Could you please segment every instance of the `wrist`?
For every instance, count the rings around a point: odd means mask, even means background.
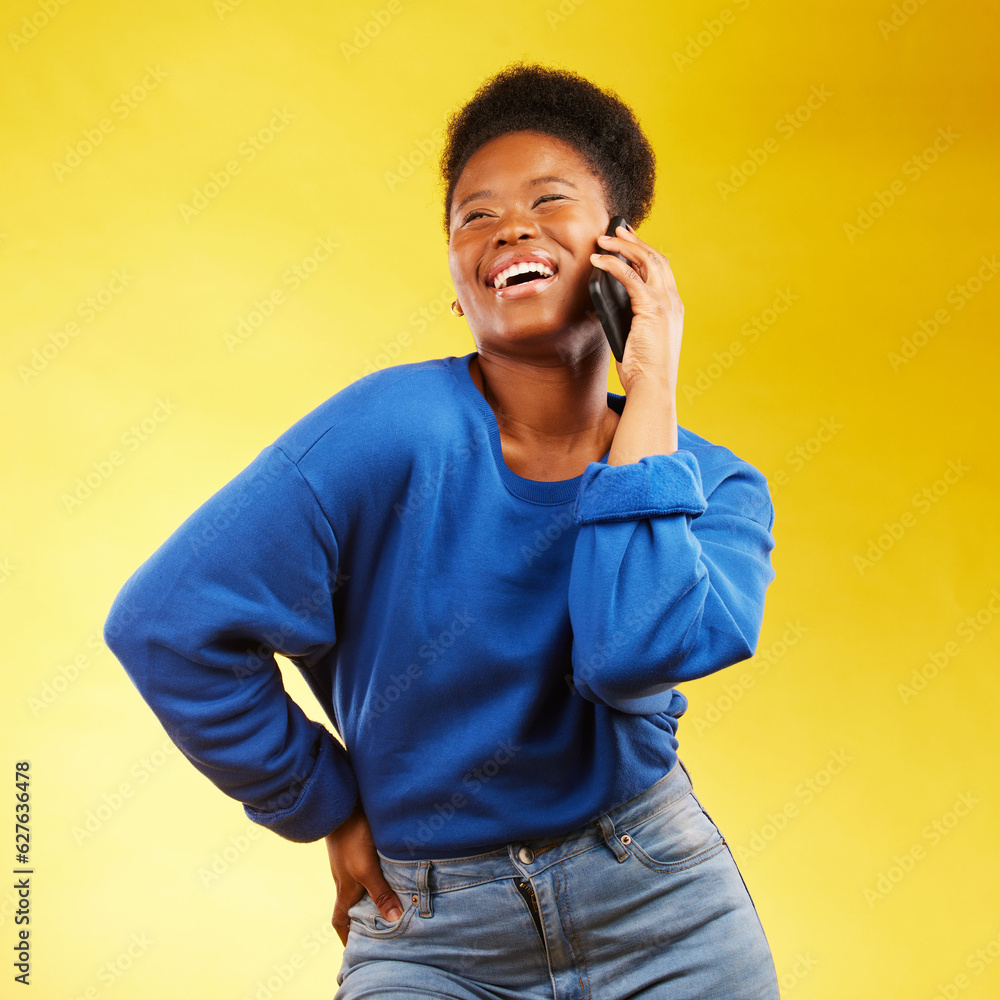
[[[627,399],[633,395],[657,399],[675,409],[676,405],[676,379],[660,377],[651,375],[640,375],[632,378],[624,388]]]
[[[678,431],[676,413],[676,397],[670,384],[657,379],[642,378],[631,383],[627,392],[625,405],[614,437],[607,461],[608,465],[621,465],[634,463],[647,456],[657,454],[671,454],[678,449]]]
[[[365,818],[362,801],[359,793],[351,813],[342,820],[340,824],[327,834],[324,839],[330,842],[332,838],[338,837],[354,824]]]

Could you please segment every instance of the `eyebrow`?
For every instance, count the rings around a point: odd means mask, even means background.
[[[578,186],[572,182],[562,177],[550,175],[536,178],[529,182],[529,186],[535,186],[544,183],[559,182],[575,188]],[[484,189],[473,193],[464,198],[455,209],[456,212],[460,211],[463,206],[468,202],[474,199],[482,197],[491,197],[493,194],[492,190]]]

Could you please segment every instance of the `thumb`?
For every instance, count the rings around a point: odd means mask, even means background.
[[[402,915],[403,907],[395,892],[385,879],[380,870],[365,886],[374,903],[385,918],[392,923]]]

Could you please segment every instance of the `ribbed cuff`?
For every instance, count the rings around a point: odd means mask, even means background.
[[[612,465],[596,462],[589,463],[581,479],[573,514],[575,521],[581,525],[604,521],[631,520],[683,512],[696,517],[705,511],[707,504],[703,491],[700,469],[694,453],[684,450],[678,450],[671,454],[646,456],[634,463]]]
[[[294,842],[306,843],[322,839],[350,816],[357,801],[357,781],[344,750],[321,724],[313,721],[313,725],[321,731],[315,763],[299,789],[294,801],[287,808],[276,810],[260,810],[244,804],[244,810],[249,819]]]

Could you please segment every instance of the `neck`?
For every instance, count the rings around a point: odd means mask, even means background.
[[[596,350],[567,363],[561,360],[515,357],[486,348],[480,349],[470,362],[470,376],[495,413],[500,431],[512,443],[538,447],[553,453],[570,454],[581,449],[606,448],[619,415],[607,405],[607,351]]]

